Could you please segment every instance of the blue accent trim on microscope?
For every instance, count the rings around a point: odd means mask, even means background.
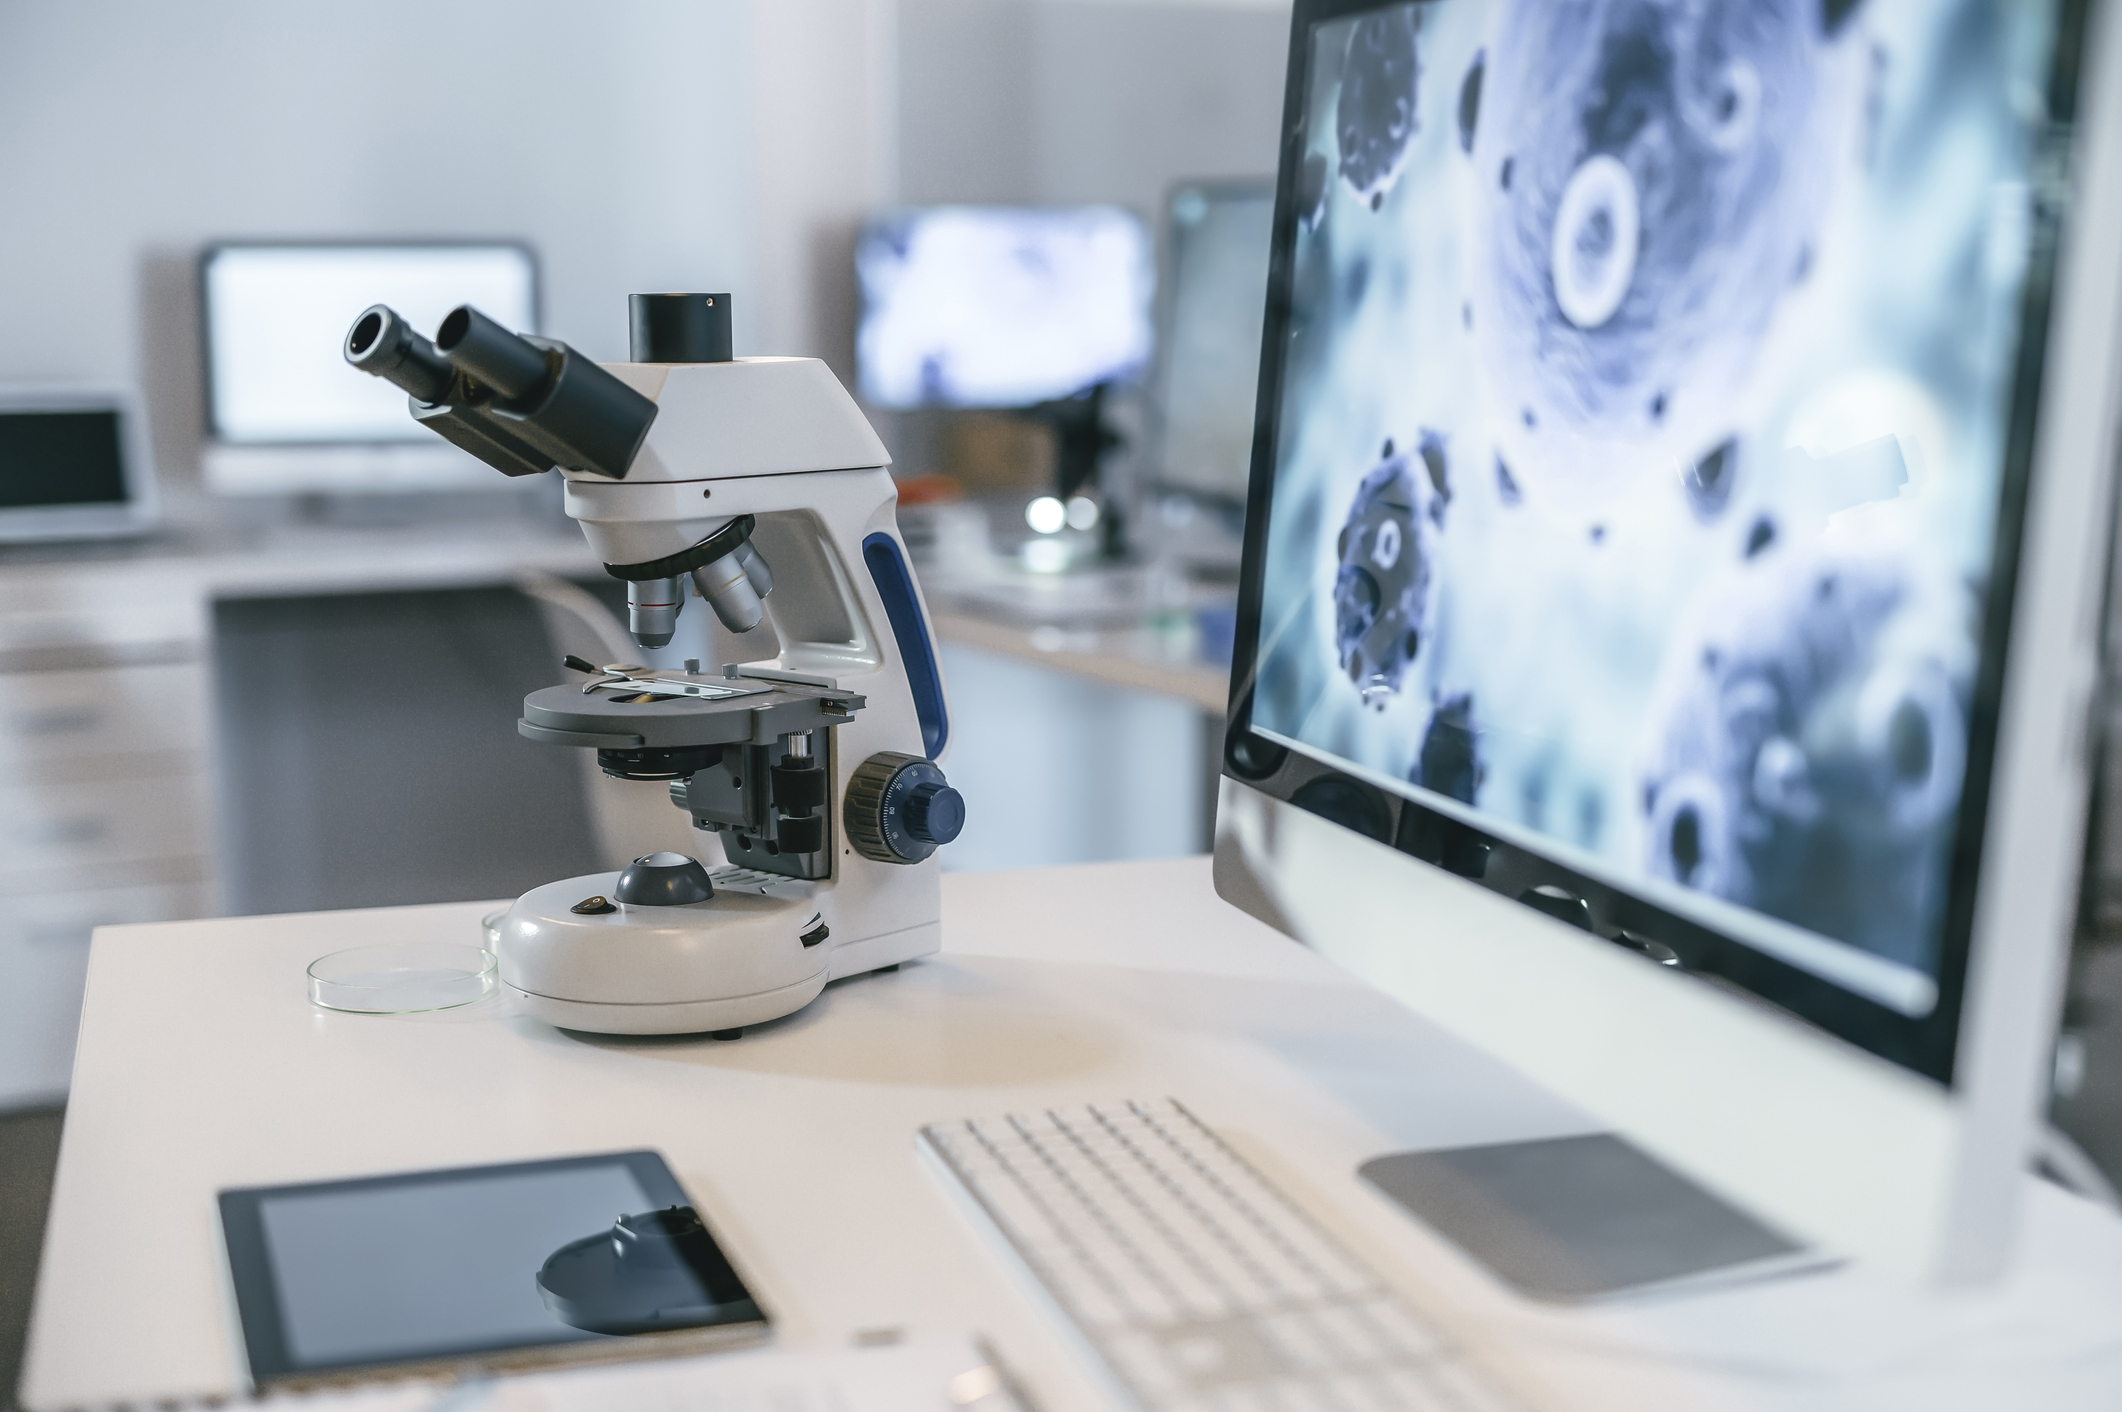
[[[875,531],[863,540],[863,557],[881,597],[911,689],[926,755],[932,761],[940,755],[948,740],[948,718],[938,664],[912,578],[897,540],[889,534]]]

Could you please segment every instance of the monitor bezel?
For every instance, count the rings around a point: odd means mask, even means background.
[[[1982,655],[1970,702],[1967,762],[1943,929],[1936,1005],[1915,1018],[1841,988],[1729,936],[1402,795],[1384,791],[1253,731],[1250,720],[1262,617],[1266,540],[1272,506],[1283,370],[1278,356],[1291,324],[1297,178],[1303,163],[1311,49],[1318,26],[1409,0],[1294,0],[1264,330],[1222,769],[1231,780],[1468,878],[1517,902],[1542,885],[1585,900],[1595,938],[1649,952],[1713,983],[1738,990],[1837,1038],[1944,1086],[1955,1080],[1972,953],[2014,604],[2023,588],[2020,551],[2036,459],[2036,425],[2050,340],[2061,214],[2054,202],[2037,205],[2024,290],[1993,555],[1993,586],[1983,607]],[[2051,140],[2069,152],[2087,0],[2060,0],[2048,95]],[[1486,858],[1486,871],[1471,871],[1476,858]]]
[[[864,409],[896,414],[939,413],[1012,413],[1083,397],[1097,387],[1133,389],[1143,386],[1153,376],[1159,354],[1157,320],[1157,257],[1154,228],[1137,209],[1119,201],[1025,202],[945,201],[894,205],[870,214],[857,229],[853,259],[856,308],[853,341],[853,392]],[[998,212],[1016,214],[1059,214],[1090,211],[1114,211],[1134,221],[1143,235],[1145,256],[1152,287],[1145,318],[1150,327],[1151,347],[1141,366],[1130,374],[1090,382],[1052,398],[1028,402],[975,402],[921,401],[902,403],[874,399],[870,394],[862,350],[862,334],[874,308],[859,266],[862,250],[877,229],[891,223],[944,211]]]
[[[263,440],[226,438],[218,420],[215,395],[213,338],[208,273],[215,259],[230,251],[429,251],[478,249],[515,251],[524,258],[529,269],[532,328],[517,332],[540,333],[545,322],[543,270],[535,247],[526,239],[437,237],[412,239],[315,237],[311,238],[223,238],[202,245],[194,267],[195,308],[197,317],[202,419],[207,439],[215,445],[248,449],[294,448],[385,447],[422,444],[433,439],[408,419],[409,436],[353,439],[323,437]]]
[[[134,389],[114,385],[34,384],[0,387],[0,415],[85,412],[109,412],[118,418],[121,473],[126,495],[122,501],[12,507],[0,507],[0,543],[123,538],[147,533],[159,519],[159,495],[143,401]]]

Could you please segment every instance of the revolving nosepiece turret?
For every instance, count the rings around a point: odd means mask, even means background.
[[[683,587],[687,577],[729,631],[740,634],[756,627],[764,616],[763,600],[774,588],[770,567],[751,541],[755,518],[744,514],[723,522],[720,527],[687,550],[656,560],[624,565],[606,564],[607,573],[628,582],[629,627],[643,647],[667,646],[684,602]]]

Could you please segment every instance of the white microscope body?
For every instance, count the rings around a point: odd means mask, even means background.
[[[898,533],[888,452],[844,388],[818,359],[727,357],[727,296],[635,296],[635,361],[600,368],[642,401],[634,403],[563,346],[517,339],[551,362],[550,385],[573,378],[611,414],[584,431],[579,409],[552,413],[557,445],[533,392],[479,402],[496,349],[475,346],[492,331],[445,321],[437,341],[456,381],[443,390],[418,336],[392,322],[361,347],[366,318],[349,339],[348,360],[408,388],[416,416],[504,470],[558,465],[566,479],[565,508],[614,575],[629,580],[630,626],[646,647],[667,644],[688,591],[700,594],[733,632],[768,624],[779,648],[771,658],[679,673],[613,663],[600,678],[550,687],[527,698],[519,731],[532,739],[596,749],[607,774],[663,782],[697,827],[719,833],[729,865],[709,873],[681,854],[652,854],[625,870],[551,882],[521,896],[500,925],[500,980],[523,1011],[561,1027],[604,1033],[733,1033],[802,1008],[832,979],[896,965],[939,949],[941,900],[935,846],[956,836],[964,809],[933,762],[947,747],[948,717],[925,607]],[[708,315],[706,344],[695,326],[644,334],[643,300],[650,314]],[[627,449],[627,415],[647,428]]]

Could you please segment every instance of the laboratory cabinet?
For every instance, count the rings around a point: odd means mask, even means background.
[[[15,572],[4,579],[7,609],[0,613],[0,1110],[56,1100],[64,1093],[72,1056],[89,936],[97,925],[205,916],[213,910],[212,788],[207,736],[209,689],[200,647],[180,608],[147,596],[136,613],[127,598],[101,594],[98,611],[82,611],[45,576]]]
[[[239,547],[187,551],[172,540],[124,548],[0,550],[0,1111],[62,1101],[69,1078],[91,933],[99,925],[207,917],[231,910],[225,856],[213,625],[216,602],[227,599],[508,583],[521,573],[582,572],[588,556],[578,537],[513,524],[498,532],[354,532],[326,527],[280,531]],[[256,712],[289,697],[273,663],[252,663],[243,680],[222,684]]]

